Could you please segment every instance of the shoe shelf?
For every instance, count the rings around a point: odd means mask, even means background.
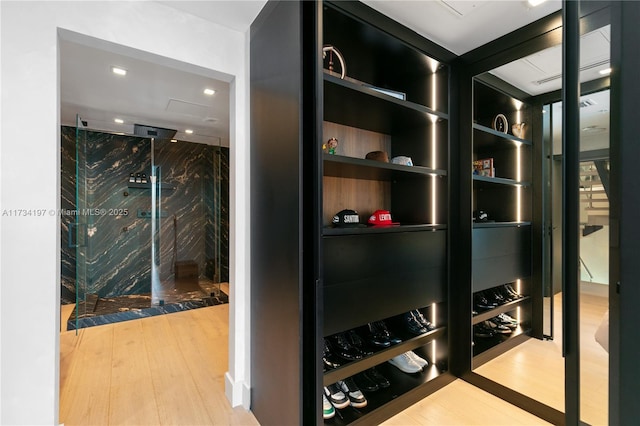
[[[473,222],[473,228],[490,228],[511,227],[517,227],[530,226],[531,222],[527,221],[515,222],[500,222],[489,221],[485,222]]]
[[[387,363],[383,363],[375,368],[390,381],[390,386],[385,389],[380,389],[374,392],[362,391],[367,400],[367,406],[363,408],[354,408],[350,406],[340,410],[336,409],[336,414],[332,419],[326,420],[325,424],[337,425],[379,424],[395,413],[399,412],[453,381],[455,377],[436,366],[431,364],[420,373],[408,374]]]
[[[514,310],[518,307],[526,303],[530,303],[531,297],[529,296],[523,296],[522,298],[509,302],[500,305],[493,309],[481,312],[473,316],[472,321],[472,325],[475,325],[492,318],[497,316],[502,313],[506,313]]]
[[[324,175],[328,176],[372,180],[391,181],[399,179],[416,178],[425,178],[433,176],[439,176],[443,177],[447,175],[446,170],[440,170],[419,166],[408,166],[371,160],[338,155],[323,154],[324,168]]]
[[[473,368],[476,368],[517,346],[530,338],[530,328],[525,325],[521,325],[509,335],[498,335],[488,338],[474,338],[473,357]]]
[[[444,335],[446,327],[440,327],[421,335],[405,340],[402,342],[383,349],[371,355],[360,360],[347,363],[338,368],[326,371],[323,377],[324,386],[331,384],[378,365],[394,357],[403,353],[420,347]]]
[[[496,177],[492,177],[476,175],[472,175],[474,183],[478,183],[478,187],[483,184],[498,185],[503,185],[517,187],[526,187],[530,186],[530,182],[524,181],[519,181],[512,179]]]

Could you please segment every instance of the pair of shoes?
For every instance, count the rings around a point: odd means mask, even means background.
[[[510,334],[514,331],[513,330],[505,325],[502,324],[497,322],[491,319],[483,322],[483,325],[494,332],[494,334]]]
[[[355,348],[364,356],[368,356],[374,353],[366,346],[364,341],[360,335],[353,329],[346,332],[347,339],[351,345]]]
[[[424,334],[437,328],[426,319],[419,310],[416,309],[408,312],[402,315],[402,320],[405,327],[409,332],[415,335],[419,335]]]
[[[503,287],[506,292],[510,294],[513,298],[514,300],[522,298],[523,296],[516,291],[515,290],[510,284],[505,284]]]
[[[328,400],[325,394],[322,395],[323,411],[323,419],[330,419],[334,417],[335,415],[335,409],[331,402]]]
[[[335,408],[340,409],[347,407],[350,403],[349,398],[345,394],[340,387],[338,383],[334,383],[324,387],[324,394],[325,396]]]
[[[372,381],[377,384],[378,388],[389,388],[390,384],[389,380],[382,375],[378,371],[375,367],[365,370],[362,374]]]
[[[428,331],[418,320],[414,314],[412,310],[403,314],[402,315],[402,321],[404,326],[407,331],[414,335],[421,335],[427,333]]]
[[[408,351],[393,358],[387,361],[392,365],[406,373],[417,373],[421,371],[428,365],[428,361],[422,358],[417,355],[412,351]]]
[[[366,392],[376,392],[379,388],[378,384],[367,376],[363,371],[353,376],[354,381],[357,386],[362,390]]]
[[[349,404],[355,408],[361,408],[367,406],[367,401],[361,391],[355,383],[352,376],[341,381],[336,382],[345,395],[347,395],[349,402]]]
[[[498,322],[512,329],[516,329],[519,325],[518,321],[507,314],[506,313],[502,313],[492,319],[493,321]]]
[[[495,334],[492,329],[488,328],[483,324],[485,323],[481,323],[474,326],[474,335],[475,337],[484,338],[490,338],[494,336]]]
[[[357,348],[353,345],[345,332],[341,332],[334,335],[330,336],[326,339],[328,341],[331,352],[341,358],[347,361],[352,361],[359,360],[363,358],[363,353]]]
[[[497,288],[492,288],[492,289],[484,290],[484,295],[489,302],[490,303],[495,305],[496,306],[501,305],[510,301],[506,299]]]
[[[420,324],[429,331],[433,331],[436,327],[429,321],[428,321],[418,309],[416,309],[412,311],[415,317]]]
[[[341,366],[342,362],[335,359],[329,348],[328,344],[326,339],[324,339],[324,347],[323,354],[322,358],[325,369],[333,369]]]
[[[390,333],[386,325],[383,321],[376,321],[374,322],[368,323],[367,327],[368,331],[368,342],[377,347],[388,347],[393,344],[397,344],[403,341]]]
[[[481,291],[474,294],[474,309],[477,311],[483,311],[493,309],[499,305],[494,302],[488,300],[483,291]]]

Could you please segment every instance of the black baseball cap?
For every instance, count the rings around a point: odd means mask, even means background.
[[[354,210],[349,209],[345,209],[335,214],[332,220],[333,227],[339,227],[343,228],[350,227],[366,227],[366,225],[360,223],[360,219],[358,213]]]

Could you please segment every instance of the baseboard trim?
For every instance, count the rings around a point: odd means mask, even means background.
[[[246,410],[250,409],[250,387],[242,381],[235,381],[227,371],[225,374],[225,394],[230,403],[232,407],[243,406]]]

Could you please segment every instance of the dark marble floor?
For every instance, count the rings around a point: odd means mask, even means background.
[[[71,330],[159,315],[221,304],[228,303],[228,295],[221,290],[221,284],[206,280],[182,280],[162,283],[161,288],[156,295],[147,294],[131,295],[103,298],[93,294],[86,295],[85,300],[79,302],[67,322],[67,330]]]

